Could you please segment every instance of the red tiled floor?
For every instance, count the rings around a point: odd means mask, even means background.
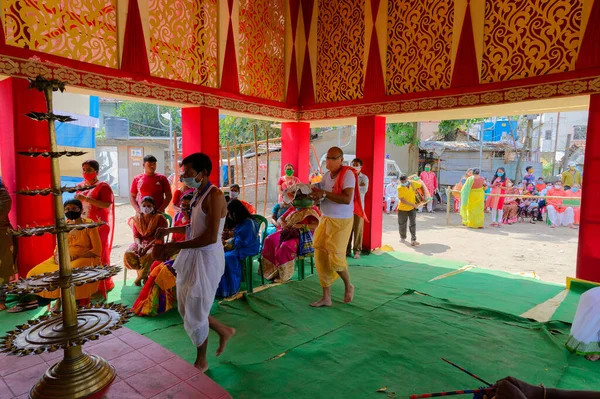
[[[88,349],[95,346],[100,344],[101,343],[109,341],[116,338],[116,336],[112,334],[107,334],[109,335],[101,336],[96,340],[92,341],[88,341],[84,346],[87,350]]]
[[[127,328],[123,327],[119,329],[113,331],[112,334],[113,335],[118,337],[129,333],[133,331]]]
[[[43,353],[39,356],[49,364],[52,365],[56,363],[63,358],[64,354],[64,350],[58,350],[54,352],[49,352]]]
[[[225,390],[204,374],[198,374],[185,381],[201,392],[206,396],[210,398],[230,398],[229,394]]]
[[[27,394],[24,394],[20,396],[19,396],[15,399],[29,399],[29,393],[25,393]]]
[[[124,380],[140,372],[156,365],[156,363],[142,354],[136,351],[134,351],[118,357],[110,361],[110,362],[115,368],[119,377]]]
[[[139,349],[150,344],[154,343],[154,341],[140,334],[136,333],[131,333],[118,337],[123,341],[135,349]]]
[[[14,395],[21,395],[30,391],[31,389],[43,375],[48,368],[48,366],[45,362],[35,366],[27,368],[16,373],[11,374],[3,378],[6,384],[7,384]]]
[[[190,385],[185,382],[182,382],[165,391],[153,397],[152,399],[210,399],[199,391],[194,388]]]
[[[181,358],[177,357],[174,357],[161,363],[161,366],[168,370],[183,380],[186,380],[201,372],[191,364]]]
[[[143,347],[137,350],[143,354],[150,358],[159,364],[175,356],[175,354],[158,344],[153,342],[152,344]]]
[[[133,348],[124,342],[119,339],[112,339],[105,342],[103,342],[90,348],[86,352],[97,355],[107,360],[111,360],[117,357],[130,352],[134,350]],[[86,349],[84,345],[84,350]]]
[[[102,399],[143,399],[144,397],[138,392],[130,386],[124,381],[119,381],[121,382],[114,383],[109,387]]]
[[[0,378],[14,373],[37,365],[42,364],[47,368],[47,366],[43,359],[39,355],[35,355],[25,356],[21,357],[9,356],[5,354],[0,354]]]
[[[8,387],[1,378],[0,381],[0,399],[8,399],[13,398],[14,395],[12,393]]]
[[[181,382],[181,380],[161,366],[157,365],[125,380],[126,382],[145,397],[150,398]]]

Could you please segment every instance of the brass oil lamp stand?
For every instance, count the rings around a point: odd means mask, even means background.
[[[65,83],[39,76],[34,80],[30,79],[30,87],[44,93],[47,107],[47,113],[32,112],[26,115],[38,121],[47,121],[50,139],[50,152],[20,152],[19,155],[50,157],[52,173],[52,188],[37,190],[20,190],[17,194],[28,195],[54,195],[55,225],[13,229],[10,234],[23,237],[50,233],[57,236],[59,271],[52,273],[47,273],[8,284],[4,288],[8,293],[23,294],[60,289],[63,309],[61,313],[44,316],[26,323],[9,332],[0,342],[3,351],[15,355],[39,354],[64,349],[64,356],[62,360],[50,367],[30,392],[29,397],[33,399],[61,398],[66,399],[83,398],[105,390],[115,378],[115,369],[105,360],[95,355],[88,355],[81,349],[84,343],[109,334],[123,325],[132,315],[125,306],[116,304],[89,305],[77,308],[74,287],[103,280],[117,274],[121,268],[114,267],[94,266],[71,269],[67,237],[70,231],[101,226],[102,222],[77,225],[67,225],[65,220],[62,193],[77,191],[76,187],[60,187],[59,156],[83,156],[84,152],[57,152],[55,121],[70,122],[75,120],[68,116],[54,115],[52,99],[54,90],[64,91]]]

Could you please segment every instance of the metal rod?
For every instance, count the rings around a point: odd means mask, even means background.
[[[455,391],[442,392],[434,393],[420,394],[416,394],[410,395],[410,399],[418,399],[423,398],[440,397],[445,396],[462,395],[469,394],[484,393],[488,393],[495,392],[495,388],[487,388],[485,389],[459,390]]]
[[[73,274],[70,262],[70,255],[68,245],[67,232],[65,232],[66,223],[62,198],[60,179],[60,167],[58,158],[51,158],[51,166],[52,188],[58,191],[58,195],[54,195],[55,217],[55,224],[58,231],[57,236],[57,242],[59,266],[59,273],[61,277],[69,277]],[[77,327],[77,308],[74,291],[74,287],[70,284],[60,288],[61,292],[63,326],[67,329]],[[57,152],[56,133],[55,125],[53,121],[48,122],[49,130],[50,152]],[[47,113],[53,113],[53,104],[52,100],[53,94],[52,86],[48,85],[44,91],[47,109]],[[80,356],[82,352],[81,346],[78,345],[64,350],[65,359],[73,359]]]
[[[243,201],[245,198],[245,188],[244,190],[245,185],[244,168],[244,164],[243,149],[241,145],[240,145],[239,149],[240,153],[241,173],[241,194]]]
[[[230,146],[228,141],[226,142],[227,162],[227,172],[228,182],[227,186],[231,187],[232,183],[231,176],[231,169],[230,154],[231,156],[230,150]]]
[[[269,134],[268,127],[265,127],[266,141],[266,162],[265,183],[269,182],[268,181],[269,175],[269,163],[270,159],[269,142]],[[267,210],[268,190],[269,186],[267,183],[265,186],[264,202],[263,211],[263,216],[267,216]]]
[[[259,163],[258,151],[257,136],[257,129],[255,124],[254,126],[253,132],[254,136],[255,158],[255,199],[254,204],[255,208],[258,208],[258,185]]]

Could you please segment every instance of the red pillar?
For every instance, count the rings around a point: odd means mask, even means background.
[[[40,157],[35,158],[18,155],[16,151],[27,151],[33,150],[49,151],[49,137],[47,123],[35,121],[25,116],[29,111],[46,112],[46,106],[43,94],[35,90],[28,89],[28,82],[24,79],[8,78],[0,82],[0,172],[13,201],[10,217],[13,226],[30,226],[54,224],[54,209],[51,196],[30,196],[16,195],[15,192],[22,189],[48,188],[51,184],[51,168],[49,159]],[[19,239],[18,257],[19,275],[24,276],[32,268],[52,255],[55,244],[55,236],[47,235]]]
[[[365,223],[363,237],[363,249],[372,250],[382,246],[382,214],[383,210],[382,205],[385,165],[386,125],[386,118],[381,116],[365,116],[357,118],[356,156],[363,161],[362,171],[369,179],[369,187],[365,199],[365,212],[370,223]]]
[[[286,122],[281,124],[281,174],[284,175],[284,166],[289,163],[294,166],[295,174],[303,183],[308,183],[310,170],[310,123],[306,122]]]
[[[219,162],[220,158],[219,129],[219,112],[218,108],[200,107],[182,108],[182,149],[184,158],[192,153],[201,152],[209,156],[212,162],[213,169],[210,176],[210,181],[215,185],[220,186],[220,172]]]
[[[600,235],[600,209],[597,205],[598,197],[600,190],[600,94],[592,94],[590,98],[585,157],[584,166],[584,180],[582,186],[581,223],[580,221],[576,278],[600,282],[600,247],[597,242]]]

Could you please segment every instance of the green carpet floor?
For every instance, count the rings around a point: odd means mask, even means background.
[[[575,309],[571,304],[565,306],[554,322],[540,323],[518,317],[522,313],[556,295],[563,287],[505,273],[473,269],[430,282],[433,278],[460,268],[464,263],[401,253],[385,253],[350,261],[350,272],[356,288],[355,299],[351,304],[342,304],[343,284],[337,281],[332,288],[334,307],[324,309],[313,309],[307,304],[320,296],[320,288],[316,276],[271,288],[230,302],[215,303],[213,314],[221,321],[236,328],[238,332],[220,358],[214,356],[218,339],[212,331],[209,340],[209,375],[235,398],[382,398],[377,389],[388,386],[389,397],[406,398],[409,394],[478,387],[480,383],[441,361],[442,356],[450,359],[490,381],[513,375],[533,383],[572,389],[597,389],[600,385],[600,365],[570,354],[564,348],[570,325]],[[190,362],[194,361],[195,349],[183,329],[181,318],[175,310],[153,318],[132,318],[127,327],[143,334]],[[131,305],[141,289],[118,283],[108,299]],[[0,312],[1,329],[6,330],[44,311],[40,309],[34,312],[10,315]],[[575,302],[579,294],[574,293],[569,303]]]

